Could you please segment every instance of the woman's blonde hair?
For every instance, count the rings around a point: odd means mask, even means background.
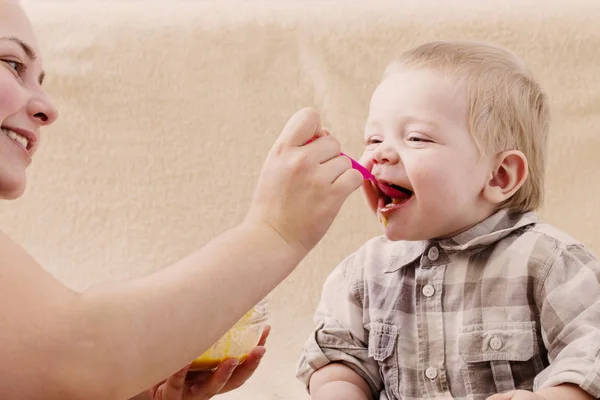
[[[469,41],[435,41],[418,46],[405,52],[386,69],[384,77],[406,68],[427,68],[445,73],[466,85],[468,107],[467,124],[481,154],[496,154],[508,150],[518,150],[524,154],[528,162],[528,177],[519,190],[503,204],[503,208],[524,212],[538,209],[543,202],[546,144],[550,121],[550,114],[547,96],[521,59],[511,52],[499,46],[485,43]]]

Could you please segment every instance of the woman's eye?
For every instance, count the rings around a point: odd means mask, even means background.
[[[24,64],[20,62],[11,60],[4,61],[20,75],[21,74],[25,71],[25,67],[26,68]]]

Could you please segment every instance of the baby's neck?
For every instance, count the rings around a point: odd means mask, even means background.
[[[473,214],[471,218],[465,221],[464,225],[461,225],[461,227],[451,232],[432,239],[433,240],[438,240],[449,239],[470,229],[484,221],[502,209],[500,208],[490,208],[486,210],[481,210],[479,213]]]

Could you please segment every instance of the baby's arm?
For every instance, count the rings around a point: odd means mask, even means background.
[[[563,384],[554,387],[550,387],[538,390],[535,393],[542,397],[546,400],[560,400],[564,399],[575,400],[594,400],[594,397],[589,394],[583,390],[578,386],[571,384]]]
[[[310,391],[312,400],[372,400],[371,389],[365,380],[350,368],[342,364],[334,363],[326,366],[320,369],[313,374],[310,380]]]
[[[298,367],[297,376],[307,388],[313,399],[330,400],[370,400],[383,389],[384,385],[381,378],[378,363],[368,355],[369,332],[365,328],[363,320],[363,293],[359,288],[363,287],[362,259],[355,263],[355,253],[345,259],[328,277],[324,285],[320,301],[315,316],[317,326],[303,347]]]
[[[538,305],[543,339],[548,352],[549,366],[536,377],[534,384],[535,393],[548,399],[560,398],[577,399],[600,398],[600,321],[598,317],[600,313],[600,262],[582,245],[574,244],[557,246],[557,252],[553,259],[545,261],[540,267],[547,270],[546,277],[537,290],[536,301]],[[568,395],[563,395],[563,391],[569,391]],[[581,392],[587,392],[591,397],[585,395]]]
[[[571,400],[594,400],[594,397],[589,394],[576,385],[572,384],[563,384],[552,387],[549,387],[539,390],[534,393],[523,390],[518,390],[500,394],[497,394],[489,397],[485,400],[562,400],[566,399]]]

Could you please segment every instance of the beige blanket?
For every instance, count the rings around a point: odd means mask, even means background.
[[[47,131],[46,141],[31,170],[31,186],[23,199],[0,207],[1,226],[31,251],[48,270],[71,287],[81,290],[95,283],[128,278],[157,270],[197,247],[240,220],[246,212],[262,161],[289,115],[307,104],[321,109],[326,126],[342,141],[345,152],[359,156],[369,97],[385,67],[395,54],[410,46],[435,38],[470,38],[495,41],[516,51],[529,63],[551,95],[554,119],[547,177],[547,201],[540,215],[600,252],[600,186],[595,175],[600,168],[600,1],[401,1],[394,2],[322,1],[209,2],[191,1],[71,1],[25,0],[25,5],[38,32],[48,74],[47,88],[62,113],[58,123]],[[293,377],[299,350],[312,328],[311,317],[325,277],[341,259],[380,231],[357,192],[346,204],[330,232],[290,278],[274,291],[271,297],[272,335],[263,365],[246,386],[222,399],[307,399],[306,391]]]

